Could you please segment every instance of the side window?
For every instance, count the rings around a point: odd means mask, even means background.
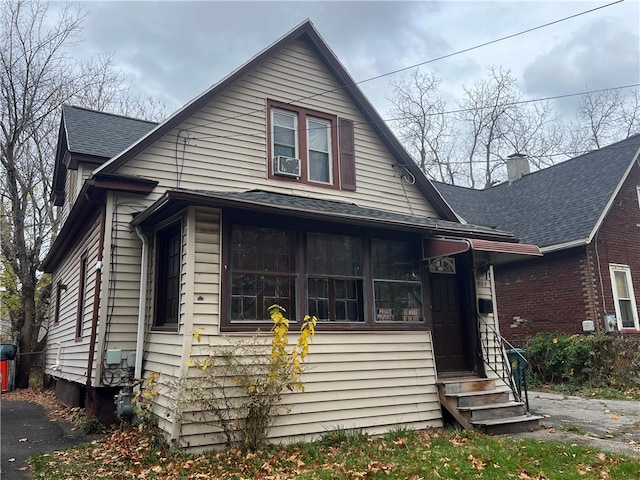
[[[362,239],[357,237],[310,233],[307,236],[307,302],[309,315],[315,315],[319,321],[354,322],[364,322],[363,279],[363,256]]]
[[[422,284],[420,276],[420,250],[419,245],[398,241],[372,239],[372,259],[375,309],[375,322],[420,322],[424,320],[422,313]]]
[[[610,265],[610,270],[614,300],[616,315],[619,329],[639,329],[638,316],[633,287],[630,268],[625,265]]]
[[[87,253],[84,253],[81,258],[78,285],[78,300],[76,321],[75,336],[75,340],[81,340],[83,332],[83,325],[85,305],[85,295],[88,265],[88,257]]]
[[[177,330],[179,318],[181,264],[182,224],[178,221],[156,232],[156,238],[155,306],[154,327],[169,330]]]
[[[231,323],[270,321],[268,307],[276,303],[284,307],[290,319],[296,319],[296,259],[295,236],[291,231],[262,227],[234,225],[232,230],[231,251]]]
[[[63,284],[59,280],[56,284],[55,292],[55,296],[56,300],[55,299],[54,321],[54,325],[57,325],[59,323],[62,292],[67,290],[67,286]]]

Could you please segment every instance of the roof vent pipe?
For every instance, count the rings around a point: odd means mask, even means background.
[[[527,155],[518,153],[513,154],[508,156],[506,161],[508,180],[510,184],[517,180],[523,176],[529,174],[530,170],[529,159]]]

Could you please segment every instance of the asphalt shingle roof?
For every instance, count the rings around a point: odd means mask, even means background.
[[[69,153],[88,155],[110,159],[128,147],[157,126],[157,123],[68,105],[62,106]]]
[[[255,210],[266,208],[270,211],[287,215],[373,225],[392,228],[404,227],[410,230],[422,230],[463,235],[489,236],[505,241],[514,241],[513,237],[507,233],[483,226],[466,224],[429,217],[419,217],[366,207],[362,207],[354,203],[299,196],[259,190],[255,190],[239,192],[172,189],[146,211],[134,220],[134,224],[158,221],[154,217],[163,208],[171,210],[172,202],[218,206],[224,206]]]
[[[588,238],[640,147],[640,135],[635,135],[624,140],[536,172],[526,175],[510,184],[506,182],[484,190],[475,190],[436,182],[432,182],[456,213],[469,222],[493,227],[514,233],[522,242],[536,244],[542,248]]]

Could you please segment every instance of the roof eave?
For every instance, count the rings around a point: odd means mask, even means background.
[[[307,210],[279,205],[273,205],[245,199],[232,199],[208,193],[180,190],[168,190],[153,204],[134,218],[131,223],[133,227],[142,226],[150,226],[172,215],[190,205],[197,205],[218,208],[230,208],[248,210],[277,215],[286,215],[313,220],[404,231],[423,232],[431,234],[465,236],[510,242],[517,242],[511,233],[498,231],[473,231],[460,224],[460,228],[435,224],[431,226],[418,224],[400,220],[363,218],[357,215],[342,213]]]
[[[151,192],[157,185],[158,181],[141,178],[104,174],[93,178],[87,179],[79,192],[77,199],[84,199],[80,201],[76,200],[63,226],[42,263],[40,268],[47,273],[51,273],[63,259],[69,244],[75,242],[84,228],[96,211],[95,206],[103,204],[105,192],[109,190],[146,195]]]

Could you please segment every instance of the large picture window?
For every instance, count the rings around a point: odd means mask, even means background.
[[[232,255],[231,264],[231,322],[261,322],[269,319],[268,307],[276,303],[285,308],[290,318],[296,318],[295,302],[296,296],[296,274],[295,241],[294,233],[290,231],[250,226],[237,226],[233,227],[231,246]]]
[[[169,330],[178,330],[179,314],[181,271],[181,263],[182,223],[178,221],[158,231],[156,235],[156,287],[155,304],[154,327]]]
[[[420,252],[415,245],[404,242],[388,240],[372,239],[372,262],[374,289],[375,319],[378,322],[420,322],[424,321],[422,306],[422,285],[420,275]]]
[[[419,328],[425,326],[422,295],[422,282],[419,269],[421,255],[418,240],[380,239],[372,235],[317,232],[312,224],[302,224],[294,228],[283,228],[234,224],[228,226],[225,244],[228,285],[223,329],[248,328],[270,324],[268,307],[274,303],[284,307],[291,322],[295,322],[305,314],[315,315],[319,322],[330,324],[337,328]]]
[[[317,316],[319,321],[337,321],[364,322],[363,301],[363,258],[362,239],[355,237],[309,233],[307,237],[307,296],[308,314]]]

